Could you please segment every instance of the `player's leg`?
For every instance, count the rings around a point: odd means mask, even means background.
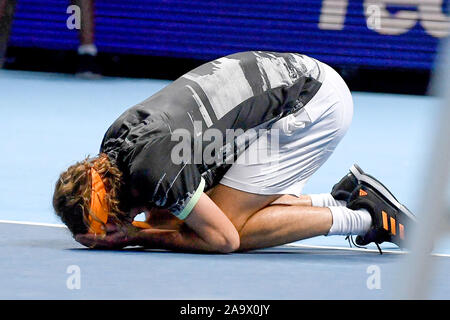
[[[293,196],[295,195],[283,195],[270,204],[277,205],[286,205],[307,206],[323,207],[336,206],[346,206],[347,202],[343,200],[337,200],[332,194],[328,193],[321,194],[316,194]]]
[[[240,250],[249,250],[280,245],[304,239],[328,234],[333,223],[332,214],[329,208],[324,208],[308,206],[274,205],[270,205],[252,215],[240,230]]]
[[[359,235],[356,239],[356,243],[360,245],[366,245],[372,242],[378,245],[385,241],[394,243],[401,247],[404,246],[405,240],[409,231],[409,225],[416,223],[416,218],[408,209],[405,205],[401,204],[395,197],[380,181],[364,172],[360,167],[355,164],[350,168],[349,173],[340,180],[333,188],[331,194],[313,195],[309,196],[312,205],[317,206],[329,206],[329,204],[338,203],[344,205],[350,209],[358,209],[365,208],[370,215],[372,221],[370,229],[366,233]],[[297,202],[293,196],[285,196],[274,202],[286,205],[304,205],[307,201]],[[329,209],[334,213],[347,209],[331,207]],[[306,195],[304,199],[309,198]],[[343,200],[335,200],[338,198]]]
[[[380,181],[366,173],[356,164],[350,168],[349,173],[340,180],[333,188],[331,194],[322,194],[306,196],[299,198],[287,195],[282,197],[271,203],[277,205],[311,206],[329,207],[332,212],[339,215],[339,210],[345,214],[346,209],[340,208],[336,208],[336,206],[344,206],[350,209],[359,209],[364,208],[370,213],[372,222],[371,227],[366,233],[359,235],[356,239],[357,245],[366,245],[372,242],[378,245],[386,241],[394,243],[401,247],[405,245],[405,240],[409,231],[409,225],[416,223],[416,218],[408,209],[405,205],[401,204],[395,197]]]
[[[91,79],[99,78],[101,72],[96,61],[98,51],[95,42],[95,4],[94,0],[71,0],[72,4],[76,5],[80,7],[81,17],[81,28],[79,31],[80,44],[78,48],[78,58],[77,75],[84,78]]]
[[[338,207],[317,207],[292,204],[276,204],[279,195],[261,195],[249,193],[222,185],[219,185],[208,194],[227,216],[235,226],[241,236],[241,251],[274,246],[321,235],[353,235],[365,234],[371,225],[370,214],[365,210],[350,210],[344,206]]]
[[[81,18],[80,16],[81,27],[79,35],[80,39],[80,45],[95,45],[95,41],[94,36],[95,34],[94,30],[95,26],[94,19],[94,0],[71,0],[71,3],[80,7]]]
[[[257,212],[268,206],[281,195],[261,195],[243,191],[220,184],[207,193],[208,195],[214,202],[227,216],[234,225],[238,231],[240,231],[249,218]]]

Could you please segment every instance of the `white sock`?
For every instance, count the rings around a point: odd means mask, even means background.
[[[78,54],[82,55],[84,54],[88,54],[94,56],[98,55],[97,54],[97,48],[95,44],[87,44],[83,45],[80,45],[78,48]]]
[[[354,210],[349,209],[345,207],[339,206],[330,206],[329,208],[331,211],[333,220],[332,225],[328,234],[326,235],[364,235],[370,228],[372,223],[372,219],[368,211],[364,209]]]
[[[312,194],[308,196],[311,198],[312,206],[317,207],[321,207],[340,206],[346,206],[346,202],[344,201],[334,199],[332,195],[329,193],[325,193],[321,194]]]

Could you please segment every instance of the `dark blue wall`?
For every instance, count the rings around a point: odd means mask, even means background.
[[[413,69],[431,69],[440,35],[435,33],[441,26],[425,29],[419,17],[412,27],[397,35],[386,35],[384,31],[375,31],[368,28],[364,11],[363,1],[332,0],[328,16],[333,16],[333,6],[348,2],[341,31],[320,27],[320,15],[327,12],[324,5],[328,0],[234,0],[214,0],[96,0],[96,38],[99,49],[105,52],[191,58],[205,60],[239,51],[252,50],[296,51],[310,55],[335,66],[398,67]],[[78,43],[76,30],[70,30],[66,27],[68,0],[18,0],[10,42],[11,46],[62,49],[75,49]],[[419,11],[416,6],[399,7],[390,5],[386,8],[392,16],[405,8],[414,13]],[[439,9],[448,16],[449,0],[444,0],[444,5]],[[387,24],[381,20],[382,27]]]

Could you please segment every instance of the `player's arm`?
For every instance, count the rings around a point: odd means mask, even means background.
[[[138,231],[133,228],[127,228],[115,229],[113,225],[105,237],[96,237],[92,234],[80,235],[76,236],[77,241],[85,245],[90,247],[110,249],[113,248],[122,248],[128,246],[142,246],[147,248],[160,249],[165,249],[177,251],[215,252],[226,253],[235,251],[239,248],[240,242],[238,231],[227,217],[217,205],[204,193],[199,198],[183,225],[177,230],[151,229],[145,229]]]
[[[213,249],[220,252],[232,252],[238,249],[240,245],[240,237],[238,232],[233,224],[224,213],[211,199],[207,194],[203,193],[189,215],[185,220],[186,224],[206,243]]]
[[[75,236],[75,240],[87,247],[95,249],[121,249],[128,246],[140,246],[149,249],[163,249],[181,252],[219,252],[214,245],[212,246],[199,237],[195,232],[184,224],[179,230],[154,228],[146,229],[140,229],[130,226],[119,227],[110,225],[108,233],[104,236],[97,236],[93,234],[79,234]]]
[[[197,202],[181,227],[175,232],[166,232],[162,230],[149,229],[141,230],[135,237],[134,241],[136,245],[140,245],[149,248],[160,248],[174,250],[178,250],[201,251],[226,253],[236,251],[239,247],[240,241],[238,232],[232,223],[219,207],[204,193],[199,198]]]
[[[175,230],[179,230],[185,223],[184,221],[179,219],[175,216],[171,214],[169,210],[165,209],[160,209],[155,207],[147,210],[145,210],[146,218],[146,222],[154,228],[159,229]]]

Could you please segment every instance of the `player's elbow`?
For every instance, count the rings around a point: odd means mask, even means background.
[[[240,238],[238,233],[237,231],[229,234],[218,237],[217,241],[215,245],[216,250],[220,253],[230,253],[234,252],[238,250],[240,246]]]

